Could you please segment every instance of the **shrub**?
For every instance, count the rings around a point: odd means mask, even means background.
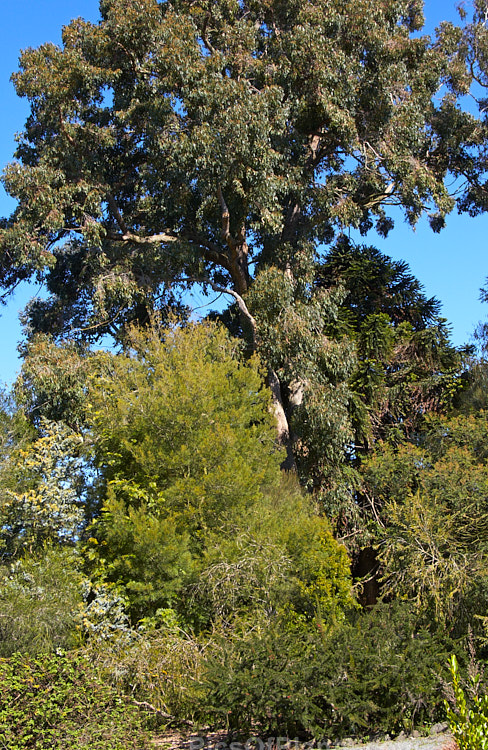
[[[79,642],[79,632],[76,627],[82,600],[82,576],[79,571],[78,557],[73,549],[60,547],[51,547],[26,556],[0,570],[0,656],[8,657],[15,652],[34,654],[53,651],[57,648],[71,648]]]
[[[488,750],[488,694],[479,695],[480,683],[480,674],[470,676],[472,700],[468,700],[460,683],[458,663],[455,655],[451,655],[449,662],[455,703],[455,708],[451,709],[447,700],[445,703],[450,729],[459,749],[460,750]]]
[[[98,641],[92,638],[88,643],[86,648],[91,660],[95,663],[106,681],[114,685],[119,691],[130,695],[139,702],[149,704],[159,713],[153,715],[155,719],[182,721],[192,720],[200,702],[202,689],[199,680],[201,670],[202,650],[195,640],[176,626],[167,625],[155,629],[132,631],[132,639],[130,643],[123,633],[109,641]],[[171,619],[171,612],[167,611],[168,619]]]
[[[324,692],[334,709],[331,715],[331,729],[334,734],[376,734],[410,731],[417,727],[440,720],[444,714],[441,691],[442,679],[450,645],[443,631],[432,632],[419,625],[419,619],[409,602],[380,603],[369,611],[354,615],[324,643],[322,684]]]
[[[446,660],[446,654],[441,640],[426,631],[417,630],[416,621],[407,605],[378,605],[372,612],[352,614],[348,621],[324,624],[318,616],[313,628],[291,627],[289,621],[256,622],[243,632],[224,633],[208,648],[205,678],[207,707],[214,721],[227,724],[231,728],[267,734],[305,734],[320,737],[373,734],[405,730],[443,717],[443,706],[440,692],[442,665]]]
[[[34,659],[17,654],[8,659],[0,659],[0,746],[15,750],[139,750],[148,747],[137,708],[118,695],[114,689],[102,683],[83,655],[61,654],[44,655]]]
[[[309,731],[325,717],[323,693],[318,676],[317,639],[302,633],[284,632],[275,622],[257,624],[241,633],[222,633],[216,636],[213,644],[209,646],[204,681],[206,690],[205,703],[202,707],[202,720],[209,718],[210,722],[233,730],[262,735],[281,734],[290,736]]]

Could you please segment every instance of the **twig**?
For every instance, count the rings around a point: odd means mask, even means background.
[[[167,713],[157,708],[148,702],[146,701],[138,701],[135,699],[133,699],[134,704],[140,708],[145,708],[155,713],[162,718],[169,721],[174,721],[180,724],[183,724],[189,726],[193,725],[191,721],[182,719],[178,719],[173,715]]]

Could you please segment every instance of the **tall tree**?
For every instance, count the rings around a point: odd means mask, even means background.
[[[63,30],[63,47],[48,44],[24,52],[14,81],[19,95],[30,99],[31,113],[16,152],[16,161],[5,170],[4,185],[20,205],[0,229],[1,281],[6,288],[35,274],[44,281],[51,297],[31,305],[29,318],[32,329],[91,339],[109,331],[120,340],[127,319],[145,320],[152,307],[172,303],[177,290],[197,280],[236,299],[251,347],[258,347],[284,292],[288,295],[288,330],[300,348],[300,335],[308,325],[321,336],[330,311],[324,296],[310,291],[318,243],[331,239],[336,229],[353,226],[365,232],[374,224],[384,234],[392,225],[384,206],[401,205],[412,225],[428,205],[440,218],[454,206],[443,181],[449,166],[443,149],[452,125],[445,119],[443,140],[432,125],[436,110],[432,100],[446,69],[446,51],[425,37],[412,36],[423,24],[421,0],[354,1],[331,0],[200,1],[102,0],[100,23],[93,24],[77,19]],[[290,437],[289,418],[295,404],[296,382],[314,403],[313,378],[287,370],[287,354],[269,374],[284,439]],[[348,396],[337,391],[329,404],[329,433],[348,433],[343,417]],[[269,267],[281,284],[268,285],[263,277],[255,314],[244,298]],[[327,339],[308,353],[307,373],[321,371]],[[331,358],[318,382],[330,390],[335,388],[341,368],[330,376]]]
[[[415,441],[426,427],[428,415],[446,413],[466,384],[466,362],[462,352],[451,345],[445,320],[439,316],[440,303],[434,298],[427,298],[420,283],[410,272],[406,262],[393,260],[373,247],[355,244],[343,236],[317,265],[316,284],[319,288],[332,289],[339,284],[343,286],[345,295],[329,334],[335,338],[347,335],[355,342],[357,358],[350,380],[351,397],[349,406],[355,435],[349,453],[350,462],[359,469],[381,446],[382,440],[396,446],[407,438]],[[356,482],[348,496],[344,492],[342,505],[335,509],[328,495],[325,499],[328,514],[334,516],[339,534],[346,539],[352,558],[354,576],[364,581],[362,602],[373,604],[379,595],[379,566],[377,552],[377,524],[381,513],[374,495],[364,481]]]
[[[465,384],[461,373],[465,364],[463,355],[469,348],[455,350],[450,341],[449,329],[444,318],[440,317],[440,302],[434,298],[427,298],[420,283],[410,272],[405,261],[395,261],[371,246],[357,245],[343,236],[317,266],[316,285],[331,289],[341,283],[346,292],[331,335],[347,335],[356,342],[357,360],[351,383],[354,393],[353,405],[356,428],[356,460],[373,445],[374,441],[397,433],[398,438],[411,435],[420,429],[427,413],[446,411],[459,391]]]
[[[474,0],[469,4],[472,15],[462,28],[450,22],[441,22],[437,36],[437,47],[446,56],[446,65],[443,75],[443,81],[447,89],[441,106],[433,121],[433,127],[438,145],[438,154],[456,179],[458,209],[473,216],[488,210],[488,156],[486,148],[488,131],[487,100],[488,76],[488,0]],[[459,97],[470,95],[471,106],[462,110],[458,103]],[[468,14],[465,5],[460,3],[458,10],[462,19],[466,20]]]

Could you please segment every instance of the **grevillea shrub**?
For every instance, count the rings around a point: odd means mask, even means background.
[[[441,719],[444,715],[441,691],[441,676],[447,660],[446,648],[441,638],[419,628],[407,603],[376,606],[371,612],[351,614],[344,622],[322,623],[318,617],[314,628],[290,627],[288,623],[269,620],[232,634],[226,633],[208,649],[205,677],[207,689],[206,708],[215,723],[221,722],[236,730],[248,730],[261,735],[312,735],[316,738],[355,735],[359,736],[406,730]]]

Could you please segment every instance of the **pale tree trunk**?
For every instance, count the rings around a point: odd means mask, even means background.
[[[270,369],[268,372],[268,384],[270,388],[272,399],[271,409],[276,419],[277,435],[277,440],[280,445],[286,449],[286,457],[281,466],[282,469],[288,471],[296,471],[296,465],[293,450],[292,438],[287,415],[284,406],[282,397],[281,384],[275,371]]]

